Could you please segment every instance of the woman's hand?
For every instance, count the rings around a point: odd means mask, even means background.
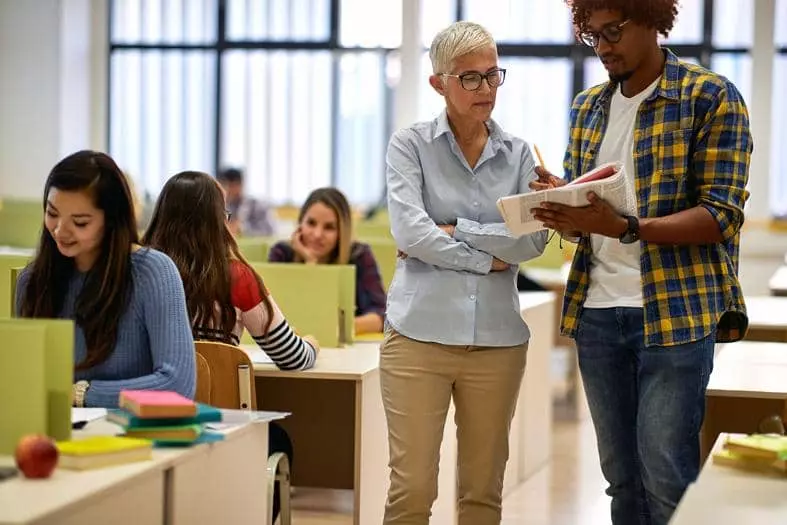
[[[303,259],[305,263],[311,264],[315,264],[318,262],[318,258],[311,250],[307,248],[303,242],[300,226],[292,235],[290,240],[293,250]]]
[[[511,265],[495,257],[494,256],[491,267],[490,272],[497,272],[504,271],[508,270]]]

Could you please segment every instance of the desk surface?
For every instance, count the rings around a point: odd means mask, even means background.
[[[782,399],[787,399],[787,343],[778,343],[747,341],[741,341],[735,343],[720,345],[708,386],[706,395],[725,397],[748,397]]]
[[[696,482],[690,486],[679,505],[670,524],[689,524],[712,523],[717,524],[770,523],[785,523],[787,515],[787,479],[743,471],[729,467],[716,465],[709,459],[705,464]],[[727,434],[720,434],[714,447],[714,451],[722,447]]]
[[[571,264],[569,263],[564,264],[560,269],[556,268],[522,267],[521,269],[525,274],[529,278],[544,286],[565,286],[569,273]]]
[[[379,364],[379,343],[370,342],[368,343],[358,343],[342,348],[322,348],[318,356],[315,365],[312,369],[295,372],[278,370],[273,364],[254,364],[254,372],[256,377],[276,377],[310,379],[359,380],[377,369]],[[256,345],[242,345],[243,349],[248,353],[262,352]]]
[[[22,248],[10,246],[0,246],[0,255],[28,256],[32,256],[36,253],[34,249]]]
[[[524,312],[525,310],[539,306],[548,303],[552,303],[555,299],[555,293],[550,291],[536,291],[532,292],[520,292],[519,295],[520,311]]]
[[[28,523],[54,516],[90,498],[101,496],[110,491],[122,490],[127,485],[140,477],[164,470],[187,460],[195,455],[206,454],[211,445],[198,445],[198,446],[179,448],[154,448],[151,460],[86,471],[76,471],[57,468],[49,479],[43,480],[28,480],[19,475],[12,479],[0,482],[0,524]],[[73,440],[96,435],[113,435],[121,432],[122,428],[101,418],[89,423],[84,429],[73,432]],[[251,429],[251,423],[223,431],[228,438],[242,435]],[[11,456],[0,456],[0,465],[9,466],[15,464]]]
[[[774,292],[787,293],[787,266],[782,266],[778,268],[769,281],[769,288]]]
[[[761,296],[744,297],[749,321],[750,328],[759,329],[767,329],[782,328],[787,330],[787,297]]]

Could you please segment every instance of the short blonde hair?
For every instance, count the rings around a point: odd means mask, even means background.
[[[496,44],[490,32],[478,23],[464,21],[459,21],[440,31],[432,41],[429,54],[434,74],[445,73],[450,73],[456,59],[467,54],[490,47],[496,48]]]

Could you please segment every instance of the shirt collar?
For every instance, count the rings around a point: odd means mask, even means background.
[[[680,95],[680,59],[670,50],[664,47],[663,51],[665,55],[665,64],[661,79],[653,92],[646,100],[649,102],[656,99],[657,97],[661,97],[672,100],[678,100]],[[604,87],[597,100],[596,106],[607,107],[615,91],[619,86],[618,82],[609,81]]]
[[[489,132],[489,138],[492,145],[497,148],[507,142],[511,142],[510,138],[491,117],[486,123],[487,128]],[[449,134],[453,136],[453,132],[450,127],[447,116],[447,111],[443,110],[434,121],[434,131],[432,137],[433,141],[437,139],[444,134]]]

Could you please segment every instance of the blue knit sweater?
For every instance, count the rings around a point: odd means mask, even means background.
[[[85,400],[85,406],[114,408],[118,406],[118,395],[121,390],[172,390],[190,398],[194,396],[196,385],[195,351],[182,282],[176,267],[168,256],[156,250],[144,248],[131,253],[132,283],[129,306],[120,321],[115,349],[106,361],[88,370],[75,372],[74,381],[87,380],[91,382]],[[63,308],[57,318],[73,319],[76,300],[85,280],[86,274],[76,273],[71,280]],[[74,363],[82,362],[86,354],[85,337],[80,325],[75,325]],[[29,278],[28,272],[23,270],[18,280],[16,300],[17,312],[21,304],[21,297]]]

